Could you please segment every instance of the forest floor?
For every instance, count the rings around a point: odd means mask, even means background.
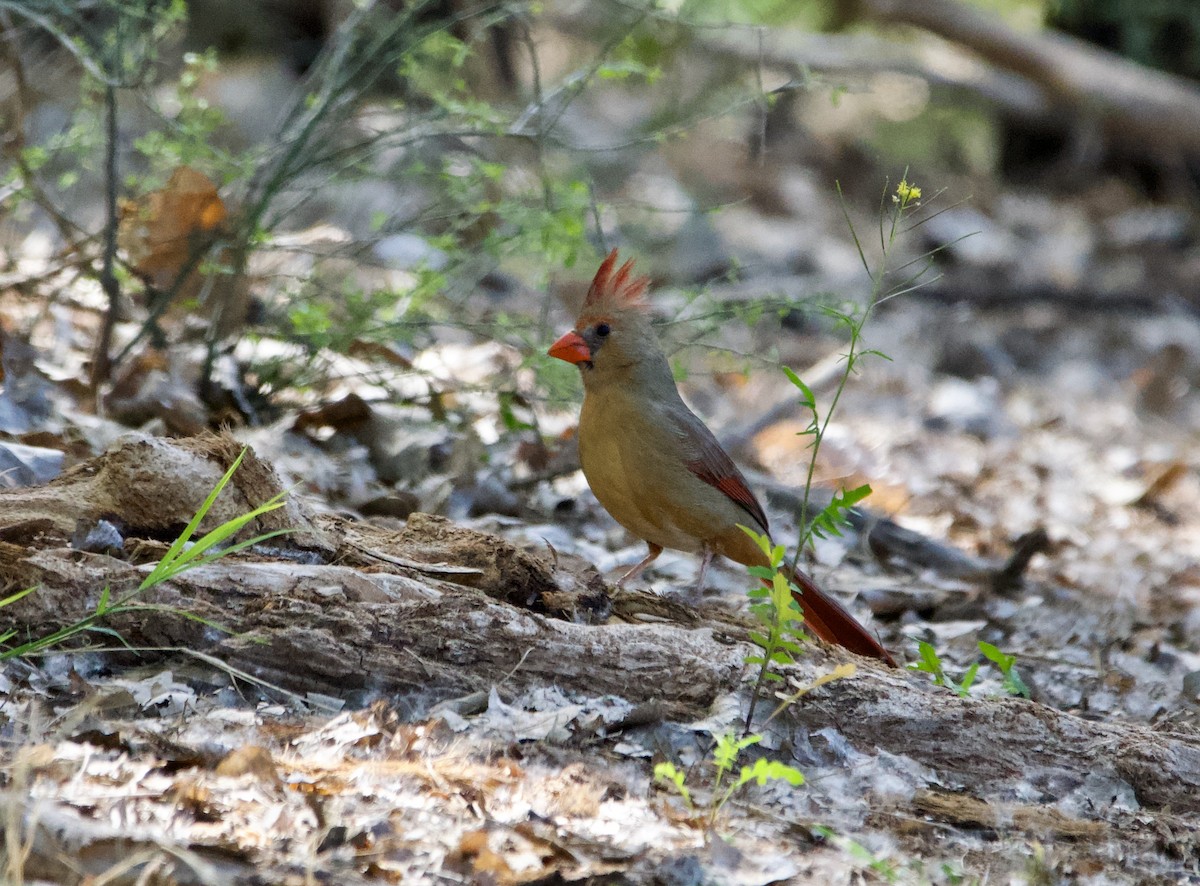
[[[868,482],[874,491],[843,537],[819,541],[808,568],[905,663],[919,662],[918,641],[931,643],[950,682],[979,667],[969,691],[956,692],[920,670],[890,669],[814,643],[784,673],[787,704],[760,703],[751,744],[733,770],[766,758],[800,770],[804,784],[749,784],[726,799],[713,767],[715,739],[742,731],[755,674],[745,573],[720,564],[696,608],[679,598],[695,577],[695,558],[667,552],[635,587],[618,592],[610,582],[644,551],[601,510],[574,465],[575,402],[547,399],[522,347],[447,322],[417,348],[317,354],[266,334],[244,338],[226,358],[227,413],[199,400],[196,384],[205,349],[180,323],[170,349],[135,352],[98,405],[80,380],[106,306],[93,280],[70,272],[43,229],[5,228],[6,272],[0,287],[0,595],[36,589],[0,610],[0,629],[43,637],[136,590],[244,447],[249,450],[200,532],[285,493],[254,530],[288,533],[177,575],[91,625],[88,649],[61,648],[4,663],[0,684],[5,882],[258,884],[479,883],[1200,883],[1200,323],[1195,296],[1178,283],[1200,266],[1193,216],[1100,180],[1071,197],[997,185],[929,220],[894,257],[904,262],[943,245],[931,285],[881,304],[865,329],[868,357],[846,387],[817,462],[818,495]],[[782,161],[752,199],[676,226],[669,255],[623,246],[655,275],[655,305],[689,399],[761,491],[778,541],[793,541],[811,438],[781,363],[795,368],[828,404],[846,344],[820,315],[749,310],[760,296],[857,298],[868,288],[826,167]],[[544,287],[513,284],[472,296],[488,316],[540,317],[544,348],[565,328],[592,267],[588,258]],[[626,194],[661,202],[741,149],[699,136],[689,153],[627,170]],[[330,194],[291,237],[311,252],[357,237],[362,189]],[[395,283],[378,250],[369,262],[329,261],[367,287]],[[257,278],[269,301],[272,274],[310,272],[289,252]],[[1021,688],[981,655],[980,640],[1013,657]],[[684,772],[691,803],[653,774],[663,761]],[[861,177],[850,215],[869,227],[875,203]],[[238,398],[269,373],[277,373],[270,406]],[[128,342],[144,318],[135,307],[116,335]],[[740,274],[712,273],[713,254]],[[952,179],[944,203],[969,192]]]
[[[933,684],[929,675],[857,661],[853,674],[811,689],[773,719],[741,760],[780,759],[805,773],[804,785],[748,786],[714,811],[712,740],[740,729],[749,699],[746,576],[719,568],[698,611],[669,596],[692,580],[694,559],[667,555],[636,592],[616,593],[600,577],[641,556],[570,473],[532,485],[510,439],[492,444],[492,470],[439,475],[453,521],[422,516],[361,518],[309,491],[323,480],[345,485],[372,460],[359,438],[321,436],[313,411],[223,438],[120,437],[104,454],[87,458],[83,422],[55,432],[75,463],[48,485],[20,486],[0,494],[4,589],[39,588],[4,613],[36,637],[90,614],[103,587],[115,597],[137,586],[245,442],[253,451],[220,501],[214,524],[290,489],[288,507],[262,526],[297,532],[179,576],[137,598],[148,607],[104,620],[132,650],[61,651],[5,665],[8,833],[19,838],[26,878],[63,882],[86,873],[132,882],[152,869],[163,882],[613,881],[691,883],[846,882],[857,869],[887,882],[1054,881],[1163,883],[1195,878],[1200,788],[1196,631],[1200,533],[1195,432],[1150,408],[1149,354],[1181,333],[1175,320],[1106,315],[1067,324],[1045,305],[953,318],[977,336],[1023,344],[1038,363],[998,380],[937,371],[931,364],[950,341],[936,304],[889,305],[872,342],[891,354],[854,379],[826,446],[826,476],[876,487],[862,530],[820,546],[812,568],[903,660],[916,660],[916,640],[931,642],[954,680],[979,659],[978,639],[1011,654],[1032,699],[1008,697],[997,669],[985,664],[966,698]],[[785,535],[806,444],[796,416],[771,423],[741,445],[765,473],[754,476]],[[708,387],[717,428],[788,391],[759,372],[741,384]],[[793,692],[818,683],[848,656],[813,646],[786,674]],[[1048,539],[1021,575],[1002,577],[1014,540],[1040,528]],[[694,807],[651,778],[654,764],[669,759],[686,771]],[[407,432],[393,417],[418,462],[450,439]],[[519,514],[500,515],[479,499],[516,497]],[[1196,413],[1190,393],[1169,406]]]

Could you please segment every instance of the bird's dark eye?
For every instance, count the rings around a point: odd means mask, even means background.
[[[605,323],[601,323],[596,326],[595,331],[598,336],[605,337],[609,335],[611,331],[609,324]]]

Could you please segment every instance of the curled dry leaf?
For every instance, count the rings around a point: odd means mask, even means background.
[[[122,204],[118,237],[120,246],[125,251],[134,270],[161,288],[170,286],[178,274],[193,260],[194,254],[211,240],[227,217],[227,210],[212,180],[197,170],[184,166],[176,169],[164,187]]]
[[[216,324],[217,337],[225,337],[241,328],[249,309],[248,285],[243,275],[201,273],[200,260],[228,227],[229,210],[219,194],[215,183],[206,174],[183,165],[174,171],[165,185],[136,199],[122,202],[117,242],[127,255],[132,270],[160,293],[172,293],[178,305],[201,301],[204,316]],[[232,265],[233,247],[221,246],[212,250],[211,257],[221,265]]]

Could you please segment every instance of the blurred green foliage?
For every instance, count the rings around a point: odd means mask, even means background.
[[[866,140],[886,165],[902,165],[918,158],[923,167],[981,176],[995,173],[1000,160],[1000,123],[988,108],[966,103],[954,106],[930,103],[915,117],[905,120],[879,119],[866,134]]]
[[[1191,0],[1051,0],[1047,20],[1051,25],[1148,66],[1195,79],[1200,79],[1200,2]]]

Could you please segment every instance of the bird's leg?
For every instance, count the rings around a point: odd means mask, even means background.
[[[661,554],[663,550],[662,546],[647,542],[649,550],[647,556],[639,562],[618,579],[616,583],[616,588],[621,588],[629,581],[635,578]]]
[[[702,550],[702,558],[695,585],[692,592],[692,599],[698,602],[701,598],[705,587],[704,583],[707,573],[715,554],[714,550],[710,546],[705,545]]]

